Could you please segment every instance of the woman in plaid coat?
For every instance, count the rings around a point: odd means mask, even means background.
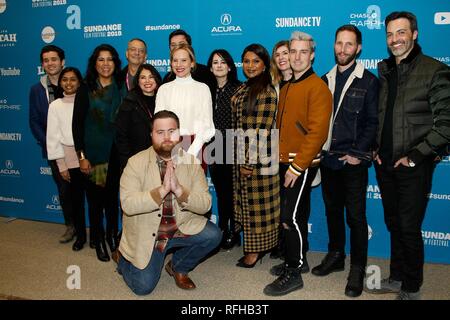
[[[235,161],[233,172],[235,219],[244,231],[244,254],[236,266],[250,268],[268,251],[277,245],[280,207],[278,165],[277,135],[272,132],[275,128],[275,119],[277,104],[277,93],[271,84],[270,67],[270,57],[266,49],[258,44],[252,44],[245,48],[242,55],[243,69],[248,81],[241,85],[232,98],[233,118],[233,127],[235,134]],[[271,143],[272,138],[275,143]]]

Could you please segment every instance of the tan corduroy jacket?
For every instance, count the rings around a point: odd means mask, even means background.
[[[162,202],[159,194],[155,189],[162,185],[155,150],[151,147],[130,158],[123,172],[120,182],[120,196],[123,213],[123,230],[119,249],[122,255],[136,267],[143,270],[150,261],[162,215]],[[211,208],[211,197],[203,170],[194,157],[182,151],[179,155],[178,159],[174,161],[176,165],[175,173],[184,190],[182,196],[174,202],[174,211],[178,227],[181,232],[188,235],[194,235],[202,231],[208,219],[203,216]]]

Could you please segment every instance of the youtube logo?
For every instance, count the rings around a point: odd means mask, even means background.
[[[450,12],[436,12],[434,16],[434,23],[437,24],[443,25],[444,24],[450,24]]]

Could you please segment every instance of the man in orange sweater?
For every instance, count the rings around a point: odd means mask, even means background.
[[[290,82],[281,89],[277,118],[277,127],[279,131],[281,215],[281,220],[286,247],[285,262],[271,269],[271,274],[279,277],[266,287],[264,293],[271,296],[279,296],[303,288],[301,273],[310,271],[306,259],[306,253],[308,249],[308,221],[310,213],[310,200],[311,184],[318,170],[318,155],[327,137],[332,107],[332,96],[326,84],[313,72],[312,65],[315,54],[315,43],[312,37],[305,33],[297,31],[292,33],[290,41],[290,52],[289,57],[293,75]]]

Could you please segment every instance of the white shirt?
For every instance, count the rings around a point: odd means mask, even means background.
[[[60,159],[65,157],[63,145],[68,146],[73,146],[74,142],[72,132],[72,123],[75,93],[74,95],[65,96],[54,101],[49,106],[47,124],[47,133],[46,138],[48,158],[50,160]]]
[[[196,156],[204,144],[210,140],[215,134],[215,130],[212,112],[212,100],[210,91],[207,85],[197,81],[189,76],[185,78],[177,78],[170,82],[163,84],[158,90],[156,98],[156,102],[155,113],[162,110],[166,110],[174,112],[178,117],[180,121],[180,135],[195,135],[194,141],[186,152]]]

